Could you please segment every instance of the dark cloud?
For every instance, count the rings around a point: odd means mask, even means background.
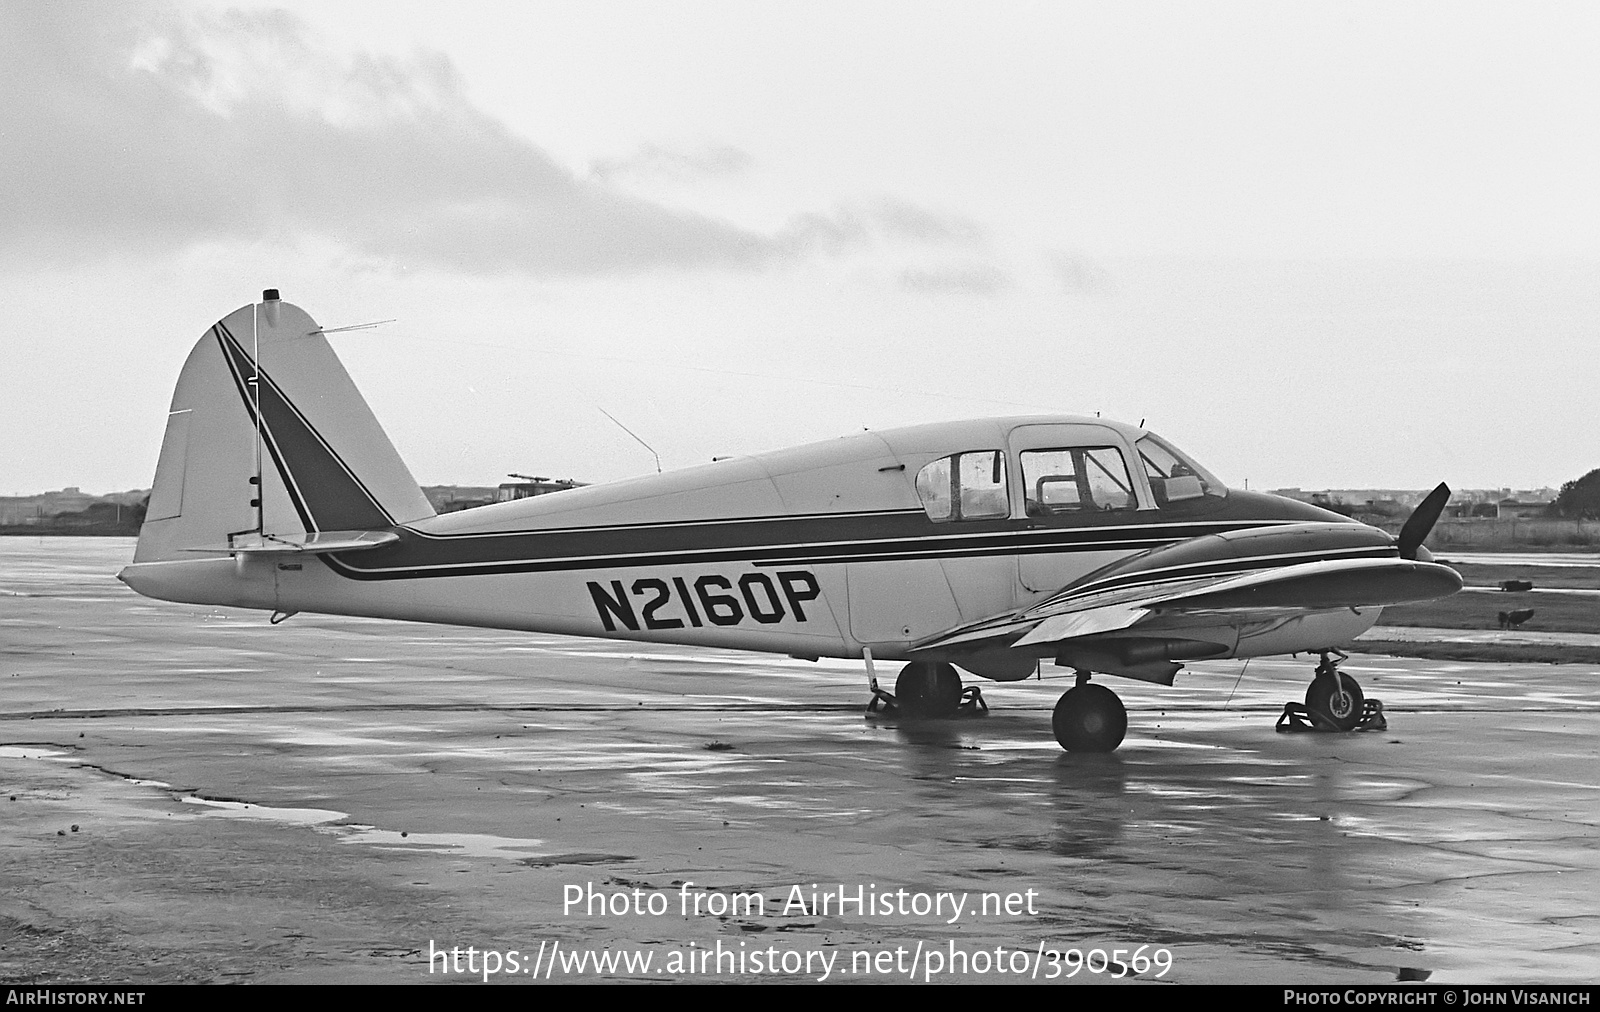
[[[1009,275],[997,268],[980,263],[928,269],[907,269],[899,275],[900,286],[911,291],[929,293],[991,296],[998,293],[1010,285]]]
[[[164,6],[0,4],[0,179],[0,255],[33,261],[177,249],[197,242],[326,239],[363,254],[403,263],[477,272],[600,273],[674,266],[756,267],[797,250],[792,237],[763,236],[702,215],[676,211],[628,195],[596,179],[581,179],[471,105],[449,60],[434,53],[399,59],[366,55],[338,58],[318,49],[300,22],[284,13],[205,15]]]

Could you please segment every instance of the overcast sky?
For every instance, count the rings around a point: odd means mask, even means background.
[[[875,428],[976,415],[1095,411],[1157,429],[1236,486],[1555,486],[1600,465],[1600,185],[1600,7],[1590,3],[621,3],[0,3],[0,303],[6,314],[0,414],[0,494],[148,486],[179,366],[208,324],[274,286],[329,328],[396,317],[396,323],[331,339],[420,482],[494,484],[513,471],[598,481],[653,470],[653,461],[602,409],[652,444],[668,468]]]

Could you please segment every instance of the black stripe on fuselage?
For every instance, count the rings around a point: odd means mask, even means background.
[[[264,370],[259,369],[226,327],[220,322],[213,328],[252,425],[256,424],[256,396],[259,396],[263,439],[301,521],[309,531],[350,530],[381,530],[392,526],[394,522],[363,483]],[[260,376],[259,393],[253,396],[248,379],[253,374]]]
[[[740,563],[758,566],[964,558],[1033,554],[1114,551],[1132,553],[1203,535],[1285,523],[1279,519],[1039,528],[1026,521],[983,521],[952,534],[950,525],[934,524],[919,510],[841,516],[823,515],[777,518],[765,522],[711,521],[685,525],[594,527],[535,532],[499,532],[481,537],[466,535],[432,536],[401,527],[401,542],[362,553],[323,557],[333,569],[352,579],[381,580],[697,564]]]
[[[783,521],[829,519],[841,521],[888,517],[921,517],[926,515],[922,509],[896,508],[820,514],[772,514],[711,519],[705,518],[638,522],[615,524],[594,524],[542,529],[439,531],[414,529],[413,533],[422,538],[433,540],[507,538],[554,533],[572,534],[591,533],[613,534],[633,530],[663,531],[672,529],[761,524]]]

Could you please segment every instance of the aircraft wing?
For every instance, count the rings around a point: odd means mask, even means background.
[[[1234,630],[1310,613],[1382,606],[1447,596],[1461,588],[1460,576],[1447,566],[1392,557],[1314,561],[1245,573],[1229,573],[1147,583],[1108,590],[1080,592],[1068,587],[1029,607],[960,626],[913,645],[913,654],[962,652],[996,648],[1025,649],[1037,656],[1083,640],[1193,640],[1181,634],[1203,626]]]

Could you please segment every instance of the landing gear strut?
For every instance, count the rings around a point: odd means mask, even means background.
[[[1306,691],[1303,708],[1288,702],[1277,724],[1278,731],[1350,731],[1360,729],[1385,729],[1387,725],[1380,701],[1366,700],[1358,683],[1351,677],[1338,671],[1338,664],[1348,657],[1340,650],[1322,651],[1320,664],[1316,667],[1313,680]]]
[[[1063,694],[1054,708],[1052,719],[1052,729],[1059,744],[1069,752],[1110,752],[1117,748],[1125,736],[1127,725],[1126,709],[1117,695],[1103,685],[1089,684],[1090,673],[1079,669],[1076,686]]]
[[[1306,691],[1305,708],[1315,718],[1323,718],[1342,731],[1352,730],[1359,724],[1363,712],[1364,696],[1358,683],[1353,678],[1338,673],[1336,661],[1331,660],[1329,654],[1323,654],[1322,663],[1317,667],[1314,679]]]

